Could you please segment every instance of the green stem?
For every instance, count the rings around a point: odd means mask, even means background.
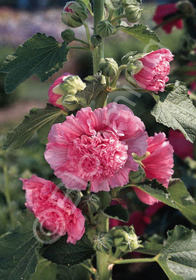
[[[123,14],[120,15],[116,17],[111,20],[111,23],[115,23],[115,21],[119,20],[124,17],[126,16]]]
[[[84,28],[85,26],[86,35],[89,47],[90,45],[91,47],[91,37],[89,28],[87,23],[85,22],[83,22]]]
[[[97,251],[96,255],[97,265],[97,280],[112,280],[112,271],[109,267],[111,263],[109,261],[110,256],[104,253]]]
[[[157,262],[156,257],[152,258],[143,258],[129,259],[117,260],[112,263],[115,264],[122,264],[137,263],[144,263],[149,262],[147,263],[152,262],[156,262],[156,260]]]
[[[182,15],[176,14],[178,15],[175,15],[165,20],[161,23],[157,25],[153,28],[151,29],[154,30],[155,30],[171,22],[182,18]]]
[[[76,38],[73,40],[76,41],[86,45],[88,47],[89,47],[89,43],[86,42],[80,39]]]
[[[94,33],[96,36],[96,27],[98,23],[102,20],[103,20],[104,16],[104,0],[94,0]],[[95,47],[92,51],[93,61],[93,72],[95,75],[98,71],[99,64],[101,59],[104,58],[104,42],[102,42],[99,46]]]
[[[118,70],[118,72],[114,80],[112,81],[111,86],[113,88],[115,88],[118,80],[122,71],[125,69],[126,69],[127,65],[121,65]]]
[[[72,49],[78,49],[85,50],[89,50],[89,48],[80,46],[71,46],[67,48]]]
[[[11,199],[9,191],[9,179],[8,172],[6,164],[3,166],[4,180],[4,193],[6,201],[8,207],[9,213],[11,224],[13,227],[15,223],[15,221],[12,211],[11,203]]]

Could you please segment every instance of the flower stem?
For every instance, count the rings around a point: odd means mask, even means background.
[[[110,264],[109,260],[110,256],[105,253],[104,253],[97,251],[96,255],[97,263],[97,280],[112,280],[112,271],[113,270],[109,269]]]
[[[104,0],[94,0],[93,5],[94,3],[94,34],[96,34],[96,27],[98,23],[102,20],[103,20],[104,16]],[[93,61],[93,72],[95,75],[98,71],[98,67],[101,59],[104,58],[104,42],[102,42],[99,46],[95,47],[92,51]]]
[[[87,43],[87,42],[77,38],[76,38],[73,40],[81,43],[87,46],[88,47],[89,47],[89,43]]]
[[[112,263],[115,264],[122,264],[137,263],[141,263],[150,262],[154,262],[158,261],[156,259],[156,257],[152,257],[154,258],[143,258],[127,259],[117,260]]]
[[[89,28],[87,23],[85,22],[83,22],[84,28],[85,26],[86,35],[89,47],[91,44],[91,37]]]

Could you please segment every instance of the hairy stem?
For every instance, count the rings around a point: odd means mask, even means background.
[[[131,259],[127,259],[117,260],[112,263],[114,264],[124,264],[135,263],[139,263],[152,262],[156,262],[156,257],[152,258],[141,258]]]

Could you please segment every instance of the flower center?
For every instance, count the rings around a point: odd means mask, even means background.
[[[120,141],[117,136],[110,133],[104,136],[104,132],[102,135],[100,132],[96,134],[98,135],[92,136],[82,135],[81,137],[74,140],[73,147],[72,151],[70,156],[75,159],[74,161],[77,167],[77,171],[78,175],[84,179],[89,181],[93,179],[104,178],[110,177],[117,173],[125,164],[127,160],[128,156],[127,152],[128,148],[127,145]]]

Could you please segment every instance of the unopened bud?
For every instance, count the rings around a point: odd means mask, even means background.
[[[125,14],[128,21],[133,23],[137,22],[140,18],[142,14],[142,10],[139,3],[135,5],[134,4],[132,5],[127,6],[125,9]]]
[[[102,41],[102,40],[101,36],[97,35],[92,35],[91,38],[91,42],[94,48],[95,47],[96,47],[100,45]]]
[[[62,39],[66,42],[68,43],[72,42],[75,38],[75,33],[70,29],[66,29],[68,30],[64,30],[61,34]]]
[[[141,246],[137,236],[133,227],[134,226],[125,226],[121,227],[114,227],[111,231],[113,238],[114,247],[116,248],[115,257],[119,257],[123,254],[134,251],[135,250],[139,247]]]
[[[105,21],[101,21],[97,24],[96,29],[96,33],[102,37],[105,38],[103,37],[107,37],[113,34],[115,29],[113,26],[108,20],[103,20]]]
[[[84,5],[78,2],[74,1],[69,1],[65,6],[62,13],[62,22],[67,25],[74,28],[77,27],[81,26],[83,23],[87,18],[88,14],[87,15],[87,10]]]
[[[117,75],[118,69],[118,65],[116,61],[112,58],[104,58],[106,59],[102,59],[99,65],[99,70],[103,72],[101,73],[107,77],[113,77]]]

